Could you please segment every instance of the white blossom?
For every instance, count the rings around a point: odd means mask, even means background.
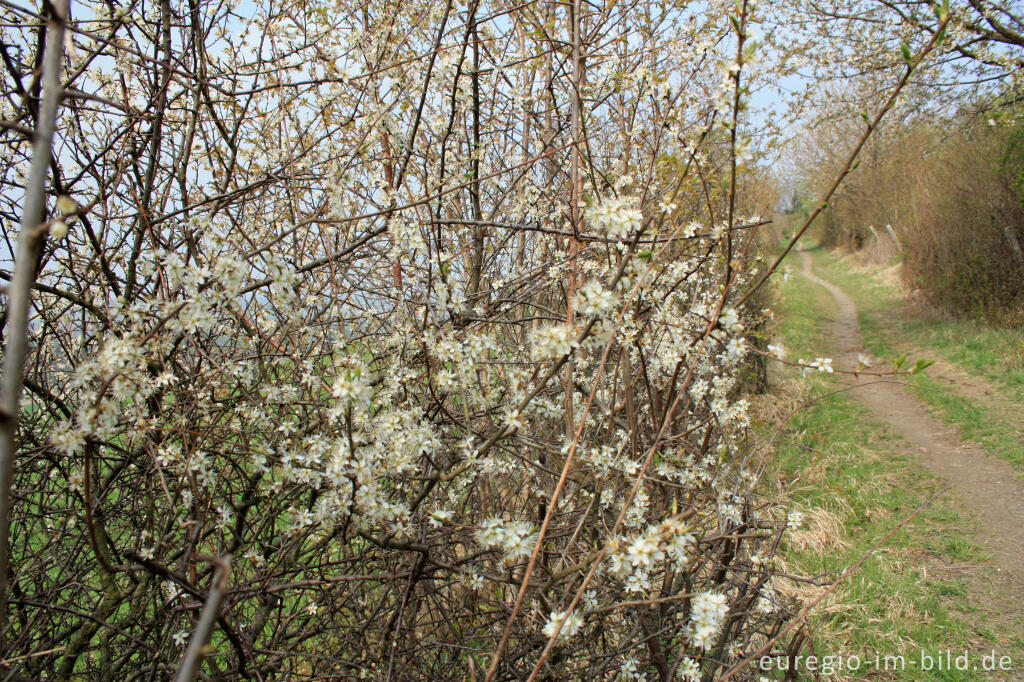
[[[696,595],[692,600],[688,635],[692,643],[699,648],[708,650],[715,644],[715,639],[720,631],[726,614],[728,610],[728,602],[725,594],[707,591]]]
[[[563,641],[571,638],[581,627],[583,623],[582,617],[575,611],[567,616],[567,612],[563,611],[561,612],[552,612],[542,631],[543,634],[549,637],[554,636],[558,624],[561,623],[557,641]]]
[[[613,239],[623,240],[642,226],[643,216],[640,210],[636,208],[637,200],[629,197],[616,199],[608,198],[591,206],[586,211],[586,216],[591,226],[597,231]]]

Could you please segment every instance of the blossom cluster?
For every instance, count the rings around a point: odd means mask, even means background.
[[[586,211],[586,217],[593,229],[613,239],[624,240],[632,233],[640,229],[643,222],[643,214],[637,207],[636,199],[628,197],[621,198],[606,198],[601,203],[588,207]]]
[[[703,592],[693,597],[688,633],[690,640],[701,649],[707,650],[711,648],[720,632],[729,607],[726,595],[713,592]]]

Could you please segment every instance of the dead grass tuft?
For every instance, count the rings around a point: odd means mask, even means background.
[[[806,512],[803,526],[799,529],[789,531],[788,536],[790,544],[800,552],[812,551],[817,553],[836,552],[847,548],[851,545],[845,538],[843,519],[841,515],[819,507]]]

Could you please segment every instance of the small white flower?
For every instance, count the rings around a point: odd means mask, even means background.
[[[755,606],[755,611],[764,614],[770,614],[775,612],[777,597],[774,591],[771,587],[766,587],[761,593]]]
[[[80,492],[84,490],[84,477],[82,471],[74,470],[68,477],[68,488],[73,491]]]
[[[576,346],[575,331],[571,326],[562,324],[555,324],[537,329],[531,336],[532,357],[536,360],[549,360],[560,359],[568,353]]]
[[[69,196],[65,195],[58,196],[56,203],[56,210],[64,216],[75,213],[78,209],[78,205],[76,201]]]
[[[506,426],[516,430],[523,430],[527,425],[526,421],[517,410],[506,409],[503,422]]]
[[[810,368],[815,369],[820,372],[833,373],[832,362],[832,358],[817,358],[812,362],[810,364]]]
[[[570,638],[579,630],[583,623],[582,617],[575,612],[568,614],[564,611],[560,612],[552,612],[542,631],[546,636],[551,637],[554,635],[559,622],[563,621],[559,633],[557,641],[562,641]]]
[[[234,513],[231,507],[227,505],[221,504],[216,509],[219,517],[217,523],[223,528],[229,526],[234,516]]]
[[[620,668],[619,679],[634,679],[638,676],[637,671],[640,662],[635,658],[630,657],[626,659],[622,664]]]
[[[679,566],[684,566],[688,563],[689,557],[689,553],[695,542],[693,535],[688,533],[680,533],[671,538],[666,545],[666,549],[671,559]]]
[[[630,545],[626,552],[630,564],[635,568],[646,570],[664,558],[664,553],[660,546],[660,539],[655,531],[650,534],[636,538]]]
[[[70,421],[60,422],[51,432],[49,439],[51,444],[62,453],[69,456],[75,454],[83,449],[85,442],[85,433],[80,429],[76,428],[74,424]]]
[[[616,294],[605,289],[603,285],[597,280],[592,280],[581,288],[577,297],[577,309],[580,314],[586,317],[599,317],[614,308],[618,302]]]
[[[499,518],[494,518],[484,522],[476,534],[477,541],[486,548],[500,547],[508,558],[512,559],[517,557],[529,555],[533,548],[534,542],[533,526],[529,522],[521,521],[513,521],[507,522]]]
[[[689,682],[697,682],[700,678],[700,668],[698,663],[689,657],[684,657],[680,662],[678,670],[682,680],[686,680]]]
[[[691,609],[689,631],[689,638],[694,645],[705,650],[709,649],[713,646],[715,637],[718,635],[728,609],[727,599],[724,594],[707,591],[695,596],[691,604]]]
[[[372,390],[364,381],[365,372],[358,364],[351,367],[341,367],[332,387],[332,394],[344,405],[350,403],[357,406],[369,403],[372,396]]]
[[[68,232],[68,225],[62,220],[57,220],[52,222],[49,228],[49,232],[52,238],[56,240],[60,240],[67,236]]]
[[[650,579],[647,573],[642,570],[638,570],[626,577],[625,586],[626,591],[632,593],[643,593],[648,591],[651,587]]]
[[[733,308],[726,308],[721,314],[719,318],[720,325],[730,333],[735,333],[743,329],[742,325],[740,322],[738,312]]]
[[[639,229],[643,222],[643,216],[640,210],[636,207],[637,199],[627,197],[619,199],[605,199],[600,204],[596,204],[587,209],[586,216],[593,228],[613,239],[623,240],[632,232]]]

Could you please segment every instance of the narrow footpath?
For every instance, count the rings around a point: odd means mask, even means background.
[[[999,603],[992,604],[1011,620],[1019,620],[1024,611],[1024,488],[1018,483],[1010,464],[960,440],[953,429],[932,415],[919,400],[906,391],[898,377],[862,376],[855,380],[850,374],[839,380],[851,387],[850,393],[866,405],[879,422],[910,443],[924,467],[944,480],[952,488],[946,493],[957,505],[977,517],[980,529],[972,540],[991,554],[991,567],[984,579]],[[857,312],[853,299],[839,287],[815,275],[811,254],[801,251],[804,277],[828,290],[838,307],[834,330],[835,368],[842,370],[855,370],[858,364],[858,354],[863,353]]]

